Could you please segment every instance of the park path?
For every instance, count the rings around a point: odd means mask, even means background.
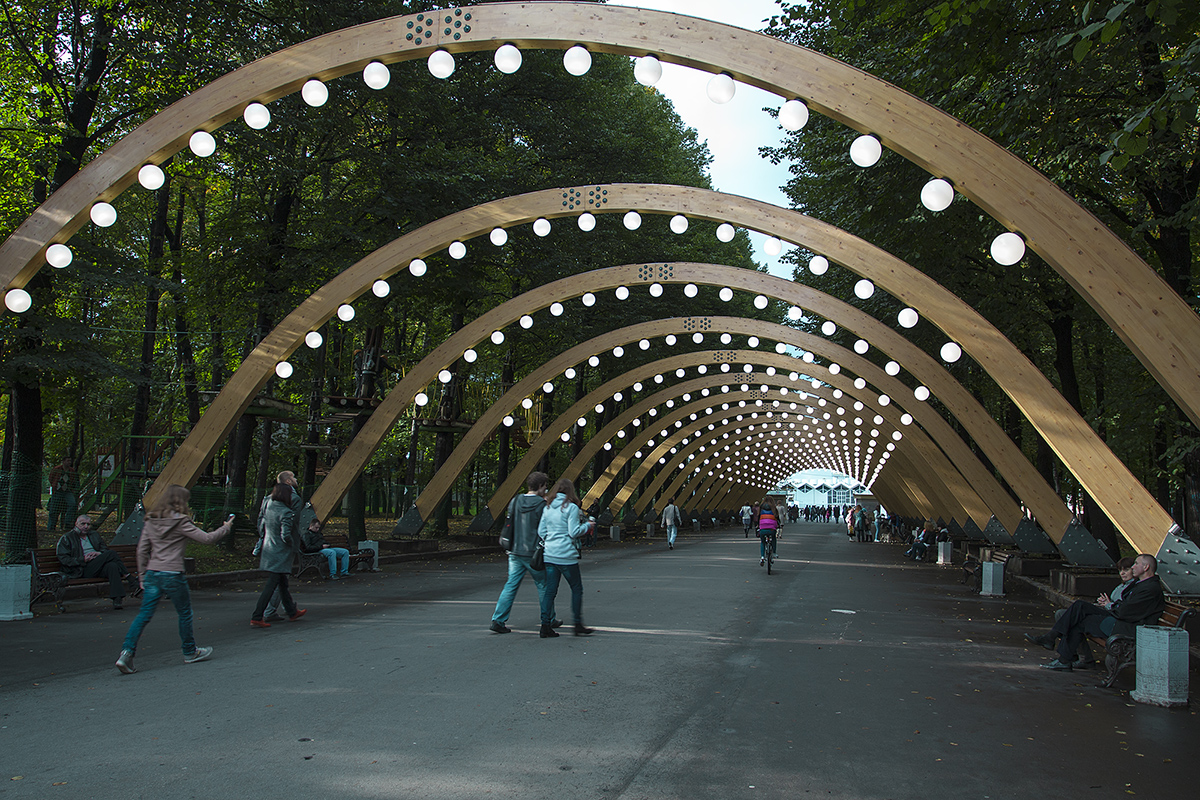
[[[954,570],[903,560],[898,546],[849,542],[836,526],[798,524],[786,527],[774,576],[758,567],[757,542],[736,529],[686,534],[670,552],[661,540],[626,542],[587,552],[583,566],[585,621],[600,630],[594,637],[538,639],[535,588],[523,585],[506,636],[486,630],[505,573],[502,559],[476,557],[390,567],[383,573],[344,582],[300,584],[296,598],[310,610],[305,620],[253,631],[247,624],[257,587],[244,585],[194,591],[199,642],[217,647],[213,662],[183,665],[170,609],[162,608],[140,644],[136,675],[121,677],[111,665],[133,611],[103,611],[103,602],[80,601],[67,613],[0,625],[0,798],[239,798],[260,796],[366,798],[865,798],[1190,797],[1200,783],[1195,713],[1136,705],[1124,693],[1099,690],[1095,673],[1054,674],[1037,668],[1049,654],[1023,645],[1020,633],[1044,625],[1051,607],[1033,594],[985,600],[959,584]],[[564,582],[557,606],[568,614],[570,593]]]

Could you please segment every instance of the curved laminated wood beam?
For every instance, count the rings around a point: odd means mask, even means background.
[[[1136,548],[1148,550],[1159,529],[1170,529],[1171,519],[1037,369],[985,319],[916,270],[870,244],[797,213],[730,195],[683,187],[613,185],[606,188],[608,204],[587,208],[601,214],[630,209],[665,213],[679,210],[708,219],[726,219],[767,230],[824,253],[872,278],[879,285],[906,299],[920,286],[926,309],[934,300],[954,312],[943,318],[929,314],[930,320],[955,336],[1023,410],[1037,409],[1029,419]],[[390,275],[412,258],[427,256],[450,241],[478,236],[496,226],[576,213],[562,208],[562,190],[549,190],[496,201],[445,217],[384,246],[346,270],[298,307],[251,352],[152,487],[148,503],[169,483],[192,484],[254,395],[273,374],[274,364],[291,354],[307,332],[329,320],[340,303],[358,296],[376,279]],[[789,281],[752,271],[693,264],[619,266],[588,274],[606,277],[593,286],[577,275],[555,293],[559,299],[618,285],[695,282],[761,293],[812,310],[877,343],[896,332],[856,308]],[[512,300],[467,325],[426,358],[434,372],[414,368],[389,394],[342,456],[346,464],[336,496],[345,490],[411,398],[443,368],[490,333],[482,321],[501,318]],[[932,387],[930,374],[945,373],[932,358],[900,336],[887,350],[915,376]],[[997,423],[987,414],[959,419],[981,446],[1016,450]],[[1008,479],[1016,492],[1029,504],[1053,508],[1058,499],[1031,469]],[[1071,520],[1053,511],[1051,517],[1040,517],[1041,525],[1053,538],[1061,535]],[[966,403],[969,394],[955,383],[937,395],[948,405]],[[990,355],[976,354],[973,343],[987,341]],[[530,292],[524,305],[534,309],[549,305],[532,301]],[[534,290],[562,286],[561,281]]]
[[[676,334],[697,326],[695,318],[674,318],[635,325],[594,338],[551,358],[528,374],[476,421],[438,473],[429,481],[417,502],[419,512],[406,522],[406,530],[427,518],[511,408],[554,376],[594,354],[644,338]],[[918,425],[937,432],[932,435],[977,492],[981,489],[991,508],[974,504],[976,522],[982,527],[993,513],[1007,525],[1019,520],[1020,510],[957,435],[929,405],[914,401],[910,409]],[[857,372],[893,398],[907,391],[903,384],[861,356],[813,335],[758,320],[717,317],[711,319],[711,328],[725,332],[782,339],[788,343],[829,357],[853,372]],[[536,449],[517,466],[488,502],[488,509],[472,522],[472,529],[486,529],[507,502],[510,488],[522,485],[525,466],[540,459],[545,450]],[[623,375],[627,385],[652,374],[705,363],[714,357],[692,352]],[[779,354],[746,351],[747,355],[733,354],[719,357],[740,363],[752,355],[763,363],[789,370],[802,368],[813,374],[829,372],[825,367],[800,363]],[[605,433],[596,432],[562,476],[575,480],[582,468],[604,444]],[[829,374],[822,379],[850,394],[857,393],[848,377]],[[597,402],[607,402],[609,397],[596,391],[576,405],[588,409]],[[576,418],[566,411],[566,419]]]
[[[660,460],[666,458],[673,448],[680,450],[649,487],[634,511],[638,517],[656,496],[659,481],[681,464],[684,457],[695,452],[695,445],[708,445],[729,427],[724,427],[712,432],[705,432],[704,427],[712,425],[714,416],[730,417],[764,413],[753,407],[732,409],[709,416],[699,416],[715,402],[725,402],[722,395],[715,398],[703,398],[666,414],[652,425],[647,424],[628,441],[585,495],[583,501],[586,508],[605,494],[609,485],[650,438],[660,440],[644,458],[640,466],[617,492],[607,508],[614,514],[618,513]],[[977,509],[978,515],[985,523],[992,513],[922,430],[908,427],[904,442],[917,451],[918,457],[932,474],[925,477],[939,483],[945,492],[944,503],[951,513],[965,514],[968,505]],[[645,409],[635,406],[610,423],[589,442],[589,448],[598,441],[611,439],[611,433],[623,428]],[[842,407],[851,419],[856,413],[851,403],[855,398],[847,393],[849,400],[840,404],[830,390],[808,390],[808,397],[824,398],[831,408]],[[760,356],[766,365],[791,369],[796,361],[785,356],[745,351],[739,361]],[[782,376],[747,376],[743,373],[734,378],[736,382],[753,382],[758,385],[790,386],[790,381]],[[875,412],[883,415],[894,430],[902,429],[901,412],[890,405],[873,408]],[[585,447],[562,475],[573,480],[578,473],[578,466],[590,460]],[[660,439],[654,430],[674,425],[678,419],[683,426],[672,431],[668,437]],[[689,440],[693,437],[697,439],[686,451],[679,440]],[[795,400],[798,405],[812,408],[813,400]],[[719,376],[714,386],[728,380],[730,376]],[[814,420],[819,430],[825,423],[821,420]],[[697,421],[687,421],[692,414],[698,414]],[[850,465],[843,465],[838,468],[844,473]],[[753,399],[767,399],[766,395],[757,395]],[[771,401],[782,399],[770,394]],[[787,412],[785,408],[782,412],[785,422]],[[822,436],[828,438],[828,434],[821,430]],[[868,479],[858,477],[864,484]],[[806,416],[796,411],[798,417]]]
[[[22,287],[42,265],[47,244],[65,241],[85,223],[92,202],[113,199],[132,182],[142,163],[162,161],[182,149],[194,129],[212,130],[233,119],[252,101],[268,102],[298,90],[308,78],[332,79],[359,69],[372,59],[390,63],[425,57],[437,47],[459,53],[493,48],[500,41],[527,47],[565,48],[579,43],[597,51],[636,56],[653,51],[660,59],[730,76],[786,98],[801,97],[816,111],[862,132],[876,133],[886,146],[935,175],[948,177],[959,191],[1007,227],[1014,229],[1093,307],[1197,426],[1200,418],[1200,319],[1165,281],[1112,232],[1037,170],[954,118],[894,86],[839,61],[767,36],[696,18],[632,8],[557,2],[553,3],[497,3],[380,20],[336,31],[279,51],[215,80],[151,118],[95,159],[49,198],[0,247],[0,286]],[[951,334],[990,373],[995,339],[987,329],[972,337],[971,320],[941,306],[918,286],[894,286],[872,278]],[[999,380],[1024,414],[1056,435],[1041,435],[1057,450],[1059,416],[1035,396],[1013,392]],[[832,247],[814,247],[856,271],[866,265]],[[409,25],[428,25],[424,37],[402,38]],[[1160,528],[1165,512],[1143,522]],[[1104,507],[1105,492],[1088,489]],[[1129,537],[1132,519],[1117,524]]]

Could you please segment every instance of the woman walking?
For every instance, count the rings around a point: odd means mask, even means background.
[[[564,477],[558,481],[551,493],[552,497],[541,517],[537,534],[544,542],[544,556],[546,571],[546,588],[541,600],[541,621],[540,638],[553,638],[559,635],[551,625],[555,600],[561,577],[565,577],[572,590],[572,611],[575,625],[574,632],[576,636],[590,635],[595,631],[583,625],[581,611],[583,590],[579,566],[581,551],[579,540],[591,527],[581,511],[579,500],[572,482]]]
[[[213,544],[232,530],[233,515],[229,516],[223,525],[211,532],[206,532],[196,526],[187,515],[191,491],[181,485],[170,485],[156,506],[147,512],[143,529],[137,548],[138,569],[144,592],[140,611],[129,629],[116,665],[123,674],[134,674],[133,660],[141,633],[154,614],[163,594],[170,598],[178,614],[179,631],[185,663],[194,663],[211,658],[213,647],[197,647],[194,639],[192,610],[189,589],[184,573],[184,554],[188,540]]]
[[[297,620],[306,613],[306,609],[297,609],[288,587],[288,580],[299,545],[294,536],[295,518],[300,506],[299,498],[288,483],[281,482],[276,484],[266,506],[259,569],[270,573],[250,621],[252,627],[266,628],[272,626],[262,618],[266,607],[277,587],[286,614],[291,621]]]

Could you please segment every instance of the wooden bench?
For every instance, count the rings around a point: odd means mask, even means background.
[[[369,572],[374,562],[375,552],[371,550],[362,550],[350,547],[348,536],[344,534],[332,534],[324,538],[330,547],[340,547],[350,551],[348,570],[354,571],[361,565],[365,565]],[[328,557],[321,551],[299,553],[293,571],[294,576],[298,577],[310,569],[314,570],[321,577],[330,578]]]
[[[88,585],[108,586],[109,582],[107,577],[67,579],[63,577],[62,566],[57,557],[56,548],[37,548],[30,551],[32,570],[32,580],[30,605],[44,598],[51,598],[59,611],[63,610],[62,600],[68,587]],[[108,547],[119,556],[129,574],[136,578],[138,574],[136,545],[113,545]],[[138,597],[143,592],[139,586],[130,592],[131,596]]]
[[[1111,688],[1122,670],[1136,662],[1136,636],[1115,634],[1105,638],[1098,636],[1086,636],[1089,642],[1104,647],[1106,652],[1105,661],[1107,672],[1105,680],[1101,685],[1105,688]],[[1174,601],[1168,600],[1164,610],[1156,624],[1163,627],[1183,628],[1186,619],[1195,611]]]

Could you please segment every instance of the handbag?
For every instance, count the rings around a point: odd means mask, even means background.
[[[545,542],[540,538],[534,552],[530,560],[530,567],[536,571],[543,571],[545,568],[544,553],[544,546]]]

